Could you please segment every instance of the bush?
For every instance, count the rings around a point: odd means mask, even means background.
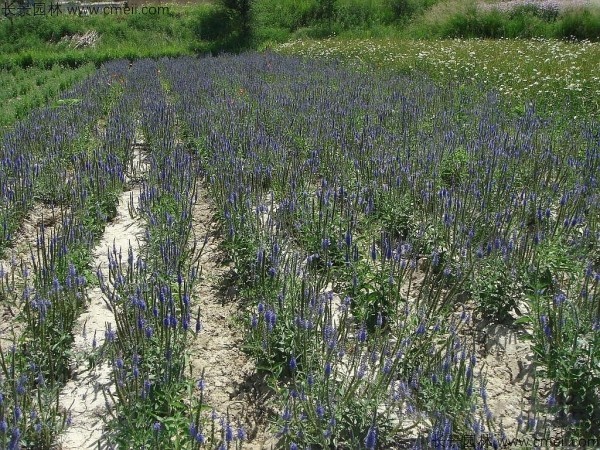
[[[335,20],[343,30],[357,28],[362,29],[375,27],[380,24],[389,24],[394,20],[394,16],[391,11],[383,1],[379,0],[337,0],[335,7]]]
[[[540,4],[528,4],[516,6],[509,13],[509,17],[512,19],[525,16],[536,17],[545,21],[554,21],[558,17],[559,11],[558,6],[553,4],[546,5]]]
[[[215,7],[211,9],[202,11],[194,20],[192,24],[193,33],[198,39],[210,41],[215,40],[222,40],[228,37],[232,32],[235,27],[235,18],[232,11],[222,7]]]
[[[533,5],[523,5],[507,11],[495,9],[483,9],[468,0],[458,1],[439,3],[429,9],[420,17],[413,20],[406,32],[406,36],[421,38],[457,38],[531,38],[535,37],[556,38],[568,38],[595,40],[600,39],[600,10],[587,8],[575,9],[561,13],[556,8]],[[411,0],[401,0],[406,3]]]
[[[220,5],[227,10],[233,12],[235,16],[237,28],[240,33],[241,38],[247,40],[250,34],[251,28],[251,12],[253,0],[220,0]]]
[[[414,8],[410,0],[388,0],[389,6],[395,18],[400,18],[407,17],[411,16],[414,12]]]
[[[438,4],[438,0],[386,0],[384,8],[391,16],[395,20],[405,21],[418,14],[421,14],[435,5]],[[447,3],[446,1],[441,3]]]
[[[590,10],[592,9],[573,9],[562,14],[557,24],[557,28],[555,32],[555,37],[560,38],[574,38],[579,39],[600,40],[600,9]]]
[[[285,29],[293,32],[301,28],[312,25],[317,13],[318,4],[317,0],[304,0],[296,2],[288,0],[256,0],[253,5],[252,12],[252,16],[254,31],[259,33],[262,28],[274,28]]]

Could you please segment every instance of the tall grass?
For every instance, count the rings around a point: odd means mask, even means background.
[[[541,37],[545,38],[590,40],[595,41],[600,39],[600,7],[576,7],[560,10],[555,6],[538,6],[534,4],[518,6],[511,9],[479,5],[473,1],[455,0],[450,2],[441,2],[429,9],[410,23],[404,31],[402,35],[419,38],[527,38]]]
[[[521,7],[510,11],[478,6],[471,0],[454,0],[450,2],[439,2],[434,0],[304,0],[297,2],[289,0],[254,0],[244,17],[221,2],[186,6],[169,5],[164,14],[146,15],[141,14],[76,16],[65,14],[52,17],[18,17],[0,22],[0,68],[39,66],[47,69],[58,63],[66,67],[75,67],[90,62],[100,64],[114,58],[132,59],[150,57],[187,55],[206,52],[239,51],[250,47],[262,48],[294,38],[321,38],[335,35],[347,37],[368,37],[441,38],[450,37],[517,38],[544,37],[549,38],[598,40],[600,36],[600,11],[592,8],[569,9],[561,12],[544,10],[533,6]],[[99,38],[92,47],[73,49],[66,38],[83,34],[91,30],[97,31]]]

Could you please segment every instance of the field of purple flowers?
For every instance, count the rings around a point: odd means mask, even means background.
[[[599,207],[600,135],[598,124],[584,117],[569,122],[539,115],[531,104],[517,115],[498,94],[385,69],[371,75],[339,63],[269,54],[111,62],[64,95],[55,105],[38,110],[3,136],[0,148],[0,280],[0,449],[60,449],[63,433],[78,420],[59,400],[66,382],[74,380],[73,359],[90,367],[108,365],[111,382],[96,394],[105,397],[100,445],[104,448],[338,448],[343,449],[508,447],[511,439],[597,442],[600,417],[600,211]],[[117,212],[130,190],[129,213],[144,230],[138,249],[109,247],[107,269],[95,271],[94,251]],[[82,329],[94,343],[84,355],[72,350],[79,319],[96,287],[115,323],[99,330]],[[239,332],[243,355],[198,361],[192,355],[208,356],[205,329],[218,338]],[[207,304],[208,284],[231,294]],[[217,330],[210,326],[218,311],[227,311]],[[226,407],[216,401],[218,388],[227,390]],[[248,420],[264,410],[268,420]],[[23,233],[30,222],[35,233]]]

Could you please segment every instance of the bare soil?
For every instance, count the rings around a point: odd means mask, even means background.
[[[229,418],[231,424],[244,429],[248,437],[242,448],[254,450],[270,448],[276,444],[271,435],[267,430],[268,426],[270,392],[261,376],[257,375],[253,360],[242,351],[243,335],[240,324],[236,323],[241,309],[241,305],[235,288],[224,280],[231,269],[220,247],[220,240],[217,223],[213,219],[214,213],[206,196],[206,191],[200,190],[199,199],[193,210],[194,224],[194,232],[199,240],[207,236],[208,240],[201,258],[202,278],[196,287],[194,307],[201,310],[202,330],[190,348],[194,376],[199,379],[204,371],[205,393],[208,403],[215,411],[219,417]]]
[[[116,328],[114,316],[108,307],[101,289],[96,286],[88,291],[89,301],[86,311],[79,317],[75,332],[73,351],[77,358],[74,364],[73,377],[62,390],[59,403],[71,414],[71,424],[60,438],[60,445],[63,450],[77,450],[98,448],[98,443],[102,437],[104,424],[103,418],[107,413],[111,403],[109,392],[114,393],[108,361],[97,365],[91,365],[88,357],[105,341],[105,331],[109,325],[114,329]],[[136,219],[129,216],[129,202],[132,197],[136,208],[141,190],[137,187],[129,191],[124,192],[120,195],[116,218],[105,229],[102,239],[94,251],[95,265],[106,275],[108,271],[108,252],[115,248],[126,254],[130,245],[133,250],[135,258],[139,248],[139,240],[142,236],[143,229]]]

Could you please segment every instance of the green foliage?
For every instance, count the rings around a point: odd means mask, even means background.
[[[536,249],[535,263],[525,268],[523,272],[524,286],[527,293],[534,294],[536,289],[542,289],[549,294],[553,293],[563,278],[571,279],[577,276],[583,269],[580,257],[573,253],[573,250],[559,235],[553,239],[545,241],[539,245]]]
[[[26,70],[17,67],[0,71],[0,101],[3,105],[0,115],[0,135],[2,128],[10,126],[15,120],[22,119],[33,109],[51,101],[75,82],[90,74],[94,68],[93,64],[87,63],[73,70],[65,70],[65,66],[53,65],[48,68],[33,67]]]
[[[557,19],[555,25],[555,37],[562,38],[587,39],[596,41],[600,40],[600,9],[574,9],[566,12]]]
[[[57,437],[66,427],[66,416],[60,413],[56,399],[59,386],[53,379],[48,379],[41,374],[37,367],[27,360],[24,354],[14,349],[10,349],[0,346],[0,390],[3,394],[3,400],[0,404],[0,417],[5,420],[17,417],[21,418],[21,445],[42,450],[49,450],[53,448]],[[3,431],[0,435],[0,448],[9,448],[10,434]],[[26,395],[34,392],[36,395]],[[61,353],[56,350],[54,354]]]
[[[431,27],[433,15],[425,14],[421,17],[417,17],[408,27],[408,34],[417,34],[421,37],[458,38],[531,38],[535,37],[598,40],[600,36],[600,11],[596,8],[591,8],[572,9],[561,12],[556,8],[537,6],[532,4],[518,7],[506,11],[492,8],[483,8],[474,4],[470,4],[454,12],[448,12],[443,15],[437,15],[434,20],[435,26]]]
[[[411,0],[389,0],[388,2],[391,9],[396,18],[400,19],[405,18],[410,16],[414,13],[414,9]]]
[[[196,37],[203,40],[223,40],[230,36],[234,27],[235,18],[233,12],[225,8],[215,7],[211,10],[208,9],[199,14],[194,18],[193,27],[193,31]]]
[[[358,323],[364,324],[370,332],[375,330],[377,326],[384,326],[393,322],[400,307],[407,305],[407,299],[403,297],[391,281],[388,273],[384,270],[376,270],[364,262],[360,262],[355,265],[356,271],[353,276],[353,281],[352,286],[349,290],[352,299],[351,310]],[[401,280],[404,274],[402,272],[399,277]]]
[[[336,0],[318,0],[317,5],[316,11],[315,20],[319,22],[324,22],[329,25],[331,25],[334,18],[335,9],[336,5]]]
[[[215,53],[225,50],[239,50],[251,47],[264,48],[287,39],[291,36],[318,38],[339,34],[349,37],[398,36],[425,38],[463,37],[508,38],[543,37],[600,40],[600,10],[592,8],[572,9],[560,12],[556,9],[527,5],[507,11],[480,8],[467,1],[456,1],[455,8],[434,0],[227,0],[219,2],[185,6],[170,5],[167,13],[151,15],[133,14],[120,16],[108,15],[75,16],[66,14],[56,17],[20,17],[0,23],[0,68],[23,67],[51,68],[55,64],[73,68],[92,62],[98,65],[110,59],[155,57],[181,55],[211,51]],[[64,39],[91,30],[98,31],[99,38],[94,48],[72,49]]]
[[[532,3],[529,4],[519,5],[513,8],[509,11],[509,15],[510,19],[518,17],[529,16],[537,17],[543,20],[547,21],[551,21],[556,20],[559,14],[559,10],[558,6],[554,7],[552,6],[546,7]]]
[[[226,34],[227,38],[220,37],[221,40],[216,43],[215,47],[219,49],[236,50],[240,50],[246,47],[250,44],[250,40],[252,27],[251,21],[253,0],[219,0],[218,3],[221,8],[217,8],[217,14],[219,14],[218,10],[221,9],[221,19],[225,28],[224,34]],[[213,24],[216,21],[212,19]]]
[[[466,180],[468,174],[469,162],[469,156],[463,146],[445,154],[444,155],[440,164],[440,177],[444,186],[449,187],[456,187]]]
[[[117,213],[118,197],[119,193],[115,191],[106,191],[99,197],[92,195],[87,198],[84,207],[81,212],[81,221],[84,225],[86,229],[90,231],[97,237],[101,236],[102,233],[107,222],[111,221],[116,217]]]
[[[510,268],[502,258],[497,255],[493,255],[478,262],[472,275],[470,289],[471,294],[476,304],[476,309],[484,318],[498,321],[502,323],[510,320],[509,313],[515,309],[520,295],[520,284],[515,273],[511,272]]]
[[[284,29],[292,32],[304,27],[311,25],[317,10],[318,4],[317,0],[288,1],[272,0],[256,0],[253,6],[253,31],[259,34],[265,29]]]
[[[176,383],[158,383],[150,388],[149,391],[126,407],[119,405],[117,415],[118,420],[109,421],[109,427],[110,432],[108,441],[112,445],[122,446],[132,448],[181,448],[185,435],[181,434],[189,424],[187,416],[188,406],[184,401],[187,384],[183,378]],[[160,423],[160,427],[157,431],[150,424]],[[175,435],[176,441],[172,440]]]
[[[137,58],[186,55],[210,50],[209,46],[197,38],[197,25],[216,8],[208,3],[188,6],[169,5],[168,10],[160,14],[139,14],[117,15],[94,14],[87,16],[80,16],[65,14],[57,16],[36,16],[18,17],[11,21],[0,21],[0,68],[26,67],[50,68],[55,65],[73,68],[90,63],[98,65],[108,60],[122,58]],[[60,39],[83,34],[91,30],[96,31],[99,37],[94,46],[76,49]]]
[[[371,29],[381,24],[386,25],[394,21],[394,17],[390,9],[383,0],[337,0],[335,4],[335,19],[336,23],[342,30],[365,29]]]
[[[598,323],[599,319],[597,307],[599,299],[597,290],[589,284],[591,280],[587,277],[578,283],[574,283],[573,297],[562,291],[554,293],[543,288],[543,282],[530,296],[530,301],[534,306],[535,317],[531,320],[533,327],[533,350],[539,363],[538,374],[554,382],[551,397],[550,408],[560,420],[564,421],[569,434],[574,437],[600,438],[596,424],[600,418],[600,341],[598,331]],[[577,296],[577,289],[581,289],[582,295]],[[591,311],[589,305],[593,306]]]
[[[438,3],[440,0],[384,0],[383,9],[389,12],[393,20],[399,23],[406,23],[415,17],[418,16]]]

